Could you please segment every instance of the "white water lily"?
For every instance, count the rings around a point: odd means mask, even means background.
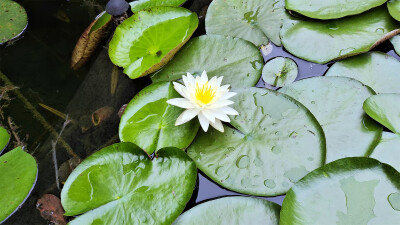
[[[207,131],[210,125],[219,131],[224,133],[224,128],[221,121],[230,122],[228,115],[238,115],[238,112],[229,106],[235,102],[228,99],[236,95],[234,92],[229,92],[230,85],[225,85],[221,86],[221,84],[223,77],[214,77],[209,80],[205,71],[203,71],[202,75],[195,78],[189,73],[185,76],[182,77],[184,85],[176,82],[173,82],[175,90],[184,98],[176,98],[168,100],[167,103],[176,106],[186,109],[177,119],[175,125],[177,126],[187,122],[197,116],[199,120],[200,124],[204,131]]]

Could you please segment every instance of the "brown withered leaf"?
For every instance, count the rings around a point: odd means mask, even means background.
[[[61,202],[59,198],[51,194],[44,194],[37,202],[36,207],[40,212],[41,216],[46,220],[47,220],[56,225],[65,225],[67,224],[66,219],[64,216],[65,211],[64,210],[61,204]]]

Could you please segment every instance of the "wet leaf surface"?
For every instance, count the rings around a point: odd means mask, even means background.
[[[369,97],[364,103],[363,107],[366,113],[371,117],[393,132],[399,134],[400,134],[400,104],[398,104],[400,101],[400,94],[380,94],[373,96]]]
[[[137,0],[129,3],[131,8],[132,13],[136,13],[142,10],[147,9],[158,6],[179,6],[186,2],[186,0]]]
[[[263,80],[267,83],[273,86],[278,87],[282,87],[286,85],[294,82],[298,74],[298,70],[297,65],[292,59],[283,57],[277,57],[267,62],[263,69],[262,74]]]

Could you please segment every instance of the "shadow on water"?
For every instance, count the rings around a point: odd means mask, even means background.
[[[39,164],[39,175],[37,184],[31,196],[19,211],[3,224],[7,225],[16,224],[49,224],[40,215],[35,206],[38,199],[44,194],[49,193],[59,196],[61,190],[57,189],[52,151],[52,141],[56,139],[62,127],[64,120],[42,108],[38,104],[44,104],[67,114],[72,121],[65,129],[55,149],[58,166],[72,158],[83,159],[95,151],[118,141],[117,135],[119,120],[117,113],[122,105],[128,103],[133,96],[150,82],[149,78],[143,78],[136,80],[130,80],[118,70],[118,84],[115,94],[111,95],[111,75],[114,68],[107,55],[106,42],[100,47],[87,66],[77,71],[70,70],[70,59],[72,50],[77,40],[83,31],[98,13],[103,10],[106,0],[18,0],[26,8],[29,18],[29,24],[23,38],[10,47],[0,47],[0,86],[12,84],[19,87],[16,92],[8,93],[13,99],[5,110],[1,121],[4,126],[8,127],[8,116],[18,128],[16,132],[19,140],[26,144],[28,152],[34,155]],[[268,50],[262,50],[265,62],[277,56],[291,57],[299,67],[299,73],[298,80],[310,77],[323,75],[330,65],[320,65],[299,59],[286,52],[283,48],[270,44]],[[203,201],[223,196],[240,194],[226,190],[208,179],[204,174],[199,173],[197,187],[187,209]],[[186,6],[200,15],[200,25],[195,35],[205,34],[204,20],[207,6],[212,0],[194,0]],[[97,110],[106,108],[109,112],[106,118],[97,126],[92,123],[90,115]],[[376,50],[387,52],[398,59],[390,43],[386,42]],[[265,199],[281,204],[285,196],[279,196]],[[257,87],[269,87],[261,79]],[[15,146],[17,140],[14,136],[13,142],[8,150]]]

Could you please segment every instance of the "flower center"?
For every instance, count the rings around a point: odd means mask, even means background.
[[[207,104],[211,102],[214,98],[216,94],[216,92],[215,88],[211,87],[207,81],[205,84],[201,86],[197,83],[196,82],[195,96],[196,100],[201,102],[203,104]]]

